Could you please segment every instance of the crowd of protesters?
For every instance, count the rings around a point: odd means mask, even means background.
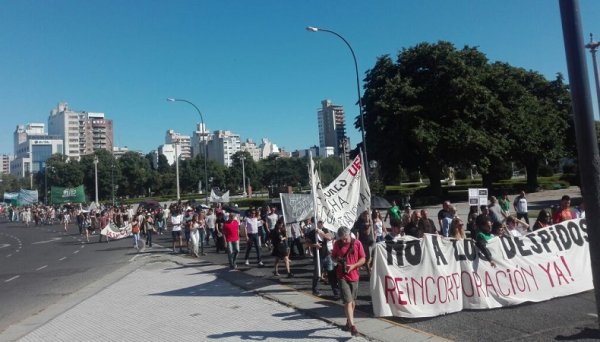
[[[347,320],[345,328],[354,335],[358,334],[353,317],[361,268],[368,275],[371,271],[371,254],[376,243],[385,243],[406,236],[421,238],[426,234],[437,234],[450,239],[461,239],[472,238],[491,266],[495,267],[494,257],[486,247],[488,241],[494,237],[503,235],[522,236],[536,229],[541,229],[562,221],[585,216],[584,204],[572,209],[569,196],[563,196],[558,206],[540,210],[534,225],[530,224],[526,192],[522,192],[511,202],[507,196],[490,197],[488,205],[471,206],[466,217],[460,217],[455,207],[448,201],[444,201],[435,221],[426,209],[414,210],[407,204],[402,209],[393,201],[385,216],[377,209],[362,212],[352,227],[341,227],[336,232],[326,227],[322,220],[316,223],[311,219],[286,224],[276,207],[268,206],[241,211],[233,207],[223,208],[219,203],[211,208],[188,202],[177,202],[170,205],[140,206],[135,212],[131,206],[111,206],[84,210],[80,205],[7,207],[3,212],[9,220],[27,225],[56,224],[61,223],[67,232],[70,222],[77,223],[79,234],[85,234],[88,243],[91,235],[98,234],[101,242],[103,237],[98,231],[110,223],[118,227],[131,227],[133,247],[139,250],[144,246],[151,249],[155,235],[170,234],[171,249],[173,253],[181,253],[196,257],[204,256],[210,247],[217,253],[226,252],[229,267],[235,271],[241,262],[237,258],[243,253],[243,265],[265,267],[264,256],[269,255],[273,257],[273,277],[280,277],[280,265],[283,261],[286,277],[293,278],[291,263],[294,258],[311,258],[313,267],[311,288],[313,295],[320,296],[319,283],[330,287],[335,300],[342,300]],[[250,259],[254,253],[255,260]]]

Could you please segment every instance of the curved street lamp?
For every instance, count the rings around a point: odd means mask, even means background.
[[[331,30],[310,26],[305,29],[310,32],[325,32],[330,33],[336,36],[342,40],[347,46],[349,48],[353,58],[355,69],[358,100],[360,115],[361,134],[363,147],[363,157],[364,155],[363,165],[368,166],[367,148],[365,138],[365,134],[364,117],[359,77],[359,74],[356,56],[354,50],[346,39],[342,36],[336,32]],[[368,171],[366,174],[368,180],[369,178]]]
[[[205,147],[204,152],[204,165],[205,187],[206,189],[205,194],[205,201],[208,206],[208,179],[207,170],[208,142],[208,134],[207,139],[204,143]],[[206,126],[201,112],[197,106],[191,102],[187,100],[183,99],[171,98],[167,98],[167,102],[183,102],[187,103],[191,105],[195,108],[199,115],[203,126],[203,134],[207,134],[206,131]]]

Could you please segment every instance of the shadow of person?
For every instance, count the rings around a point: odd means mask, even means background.
[[[600,339],[600,329],[584,327],[583,329],[579,328],[577,329],[581,329],[579,332],[572,335],[567,336],[563,335],[556,335],[555,340],[563,341],[576,340],[591,339],[596,340]]]
[[[207,338],[216,339],[237,337],[241,340],[246,340],[265,341],[273,338],[282,339],[296,339],[300,340],[305,339],[323,339],[330,340],[335,339],[340,342],[345,341],[349,341],[352,337],[350,336],[346,338],[335,337],[330,335],[314,335],[318,332],[338,328],[331,328],[296,330],[265,331],[233,331],[220,334],[214,334],[206,336]]]

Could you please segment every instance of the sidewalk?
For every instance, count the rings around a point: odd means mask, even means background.
[[[297,291],[293,288],[224,268],[202,260],[164,254],[142,255],[130,265],[116,273],[132,272],[110,285],[96,284],[81,291],[80,302],[60,313],[55,312],[70,304],[61,303],[10,328],[0,336],[1,340],[36,341],[185,341],[193,340],[206,341],[211,340],[236,341],[250,339],[274,341],[288,341],[293,338],[311,341],[369,340],[386,341],[443,341],[443,339],[389,322],[358,313],[356,323],[359,330],[364,336],[352,338],[349,332],[342,331],[339,327],[345,323],[343,309],[339,304]],[[22,337],[18,336],[36,325],[42,325]],[[76,302],[78,298],[66,300]]]

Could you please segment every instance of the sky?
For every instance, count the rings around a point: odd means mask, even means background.
[[[73,111],[103,112],[114,123],[114,145],[147,153],[164,143],[168,128],[190,136],[200,119],[194,108],[183,102],[166,102],[168,96],[192,101],[202,111],[208,130],[228,130],[258,142],[265,137],[289,151],[318,145],[317,113],[323,99],[328,99],[345,109],[348,135],[353,147],[362,139],[353,124],[358,111],[356,77],[351,53],[342,40],[326,32],[308,32],[307,25],[336,31],[350,43],[356,54],[361,81],[380,56],[389,55],[394,59],[401,50],[423,42],[451,41],[456,47],[475,46],[492,61],[500,61],[539,72],[552,80],[559,71],[568,79],[558,0],[453,0],[411,0],[345,1],[312,0],[292,1],[270,0],[85,0],[2,0],[0,4],[0,153],[13,153],[13,133],[17,125],[35,122],[47,123],[49,113],[60,102],[67,102]],[[600,33],[600,0],[581,0],[580,5],[585,42],[589,41],[589,33]],[[591,58],[587,52],[589,79],[593,82]]]

